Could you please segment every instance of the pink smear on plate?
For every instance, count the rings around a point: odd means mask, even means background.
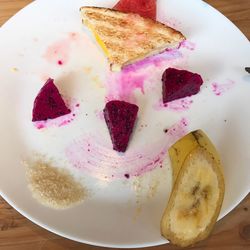
[[[70,49],[71,45],[70,40],[66,38],[66,39],[61,40],[56,42],[48,47],[44,55],[44,58],[50,63],[60,65],[65,64],[69,61]]]
[[[193,102],[193,100],[189,97],[185,97],[187,98],[178,99],[171,102],[164,104],[161,98],[159,101],[159,102],[154,105],[153,108],[158,111],[163,110],[167,110],[179,112],[182,112],[190,109]]]
[[[182,25],[181,21],[180,21],[177,19],[173,17],[168,18],[170,17],[167,18],[166,20],[165,16],[163,20],[161,17],[161,22],[162,22],[169,26],[170,27],[174,28],[178,30],[180,29],[178,28]]]
[[[196,46],[197,45],[193,42],[186,40],[185,39],[182,43],[181,41],[180,48],[185,48],[192,51],[195,50]]]
[[[33,122],[34,125],[37,129],[42,130],[40,129],[45,129],[53,127],[61,127],[69,124],[73,121],[74,121],[76,117],[79,113],[79,103],[77,102],[73,99],[66,99],[64,98],[66,105],[66,106],[70,108],[71,112],[71,113],[68,114],[54,119],[49,119],[45,121],[41,121]]]
[[[80,36],[78,33],[74,32],[69,32],[66,37],[54,42],[54,43],[48,46],[43,56],[49,63],[54,64],[60,66],[67,64],[70,58],[71,49],[73,44],[74,43],[79,41],[80,37]]]
[[[95,114],[97,118],[98,118],[102,121],[106,120],[104,118],[104,114],[102,109],[101,111],[95,110]]]
[[[222,83],[213,82],[211,86],[213,92],[216,96],[220,96],[228,91],[234,87],[235,83],[235,81],[231,80],[226,80],[225,83],[220,84]]]
[[[162,163],[166,155],[167,149],[188,132],[188,123],[187,119],[183,118],[171,127],[166,134],[163,135],[159,142],[154,145],[148,145],[143,148],[138,149],[138,151],[132,151],[128,150],[124,153],[118,153],[112,149],[111,143],[105,144],[101,138],[96,137],[96,135],[90,135],[87,137],[78,138],[69,145],[65,150],[66,156],[72,166],[80,171],[88,173],[90,175],[100,179],[117,179],[143,175],[143,174],[152,170],[157,167],[162,167]]]
[[[124,67],[122,71],[123,72],[125,73],[130,72],[137,72],[141,70],[145,70],[146,67],[152,67],[153,65],[153,68],[167,65],[171,65],[177,61],[183,58],[183,54],[177,49],[169,49],[171,50],[166,50],[163,52],[159,54],[152,56],[149,57],[137,62],[130,65]]]
[[[140,74],[126,73],[120,72],[122,73],[111,73],[108,78],[107,88],[108,92],[106,96],[106,100],[107,102],[113,100],[119,100],[131,102],[135,102],[134,96],[133,95],[135,90],[138,89],[143,95],[144,93],[144,83],[147,78],[147,74]]]
[[[161,73],[166,67],[170,67],[183,57],[182,53],[179,50],[175,49],[173,50],[169,50],[157,55],[150,57],[138,62],[131,65],[126,66],[121,72],[116,73],[110,72],[107,77],[106,88],[107,92],[106,97],[106,101],[115,100],[120,100],[135,103],[136,101],[134,94],[137,89],[141,94],[145,94],[145,84],[146,82],[151,85],[159,84],[159,81],[154,79],[158,79]]]

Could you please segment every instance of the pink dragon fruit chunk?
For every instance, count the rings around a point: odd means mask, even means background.
[[[49,119],[53,119],[67,114],[71,112],[71,110],[67,108],[57,88],[54,83],[54,79],[48,79],[47,81],[41,89],[34,101],[32,121],[43,121]]]
[[[200,75],[195,73],[190,72],[185,70],[180,70],[172,68],[167,68],[169,69],[166,69],[162,76],[162,85],[163,103],[171,102],[171,101],[189,96],[191,96],[197,94],[200,90],[201,84],[202,86],[203,81]]]
[[[113,149],[119,152],[125,152],[127,148],[132,131],[136,120],[137,114],[139,109],[137,105],[131,104],[127,102],[116,100],[114,100],[107,103],[104,109],[104,117],[110,134],[113,145]]]

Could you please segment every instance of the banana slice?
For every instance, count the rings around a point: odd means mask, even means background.
[[[161,223],[161,229],[162,235],[174,244],[184,247],[191,245],[206,238],[210,233],[218,217],[221,207],[224,195],[224,180],[219,156],[215,148],[209,139],[200,129],[185,136],[170,148],[169,152],[173,170],[174,186],[169,201],[162,218]]]
[[[180,140],[175,143],[171,148],[170,146],[169,153],[171,161],[172,169],[172,173],[173,183],[175,183],[177,176],[188,154],[199,145],[197,141],[196,139],[195,141],[193,134],[191,133],[189,133]]]

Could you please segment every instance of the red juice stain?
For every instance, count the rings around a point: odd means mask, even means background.
[[[180,46],[181,48],[185,48],[192,51],[195,50],[196,46],[196,44],[190,41],[186,40],[182,41],[184,42],[181,42]]]
[[[62,60],[58,60],[58,65],[63,65],[63,61]]]
[[[57,41],[48,47],[44,55],[44,58],[50,63],[52,64],[63,65],[59,63],[61,62],[62,64],[62,59],[65,64],[69,61],[70,54],[71,44],[69,39],[64,39]]]
[[[117,179],[131,178],[136,176],[140,176],[147,172],[159,167],[164,169],[163,161],[170,146],[186,134],[188,133],[188,121],[186,118],[182,118],[170,127],[168,133],[163,138],[161,142],[147,148],[147,147],[141,152],[127,151],[126,156],[119,154],[112,149],[111,143],[108,145],[101,140],[98,136],[94,135],[84,136],[69,144],[65,151],[67,159],[71,162],[71,166],[87,173],[99,179],[103,179],[106,175],[108,178]],[[89,153],[88,149],[92,149]]]
[[[218,96],[221,95],[221,91],[220,93],[218,85],[217,83],[212,83],[212,90],[214,93],[214,94]]]
[[[111,73],[108,77],[107,88],[107,92],[106,101],[110,101],[115,99],[130,102],[135,102],[134,94],[134,90],[139,89],[143,95],[144,93],[144,83],[147,78],[147,75],[143,74],[135,74],[132,72],[122,71],[122,72],[115,74]]]
[[[235,84],[236,83],[232,80],[227,79],[227,80],[223,82],[225,83],[221,83],[213,82],[211,86],[212,90],[212,91],[216,96],[220,96],[224,94],[226,92],[233,88]]]
[[[169,110],[178,112],[182,112],[190,109],[193,103],[193,100],[189,97],[185,97],[187,98],[178,99],[167,103],[163,103],[162,99],[159,99],[157,103],[155,104],[154,104],[153,108],[158,111],[166,109]]]
[[[40,123],[37,123],[36,127],[38,128],[36,129],[41,129],[45,128],[45,125]]]
[[[70,58],[71,51],[72,45],[77,44],[80,42],[80,36],[78,33],[74,32],[70,32],[68,35],[60,40],[56,41],[47,47],[47,48],[43,56],[46,61],[52,64],[55,64],[59,66],[61,66],[67,64]]]
[[[151,80],[155,74],[158,75],[157,71],[165,64],[171,65],[178,60],[184,58],[180,51],[173,49],[174,50],[169,50],[154,56],[145,59],[133,64],[127,66],[120,72],[116,73],[112,72],[107,75],[107,79],[105,83],[107,92],[106,93],[106,102],[113,100],[120,100],[129,102],[136,103],[135,91],[140,90],[141,94],[145,94],[145,86],[150,87],[157,85],[157,82]],[[150,70],[145,70],[146,67]]]

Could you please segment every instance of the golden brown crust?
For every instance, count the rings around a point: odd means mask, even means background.
[[[81,7],[80,12],[81,10],[83,20],[93,27],[95,31],[106,47],[108,54],[108,58],[111,64],[121,67],[152,54],[160,52],[167,48],[171,48],[179,46],[179,43],[185,39],[185,38],[180,32],[161,23],[148,18],[143,18],[137,14],[129,13],[125,13],[112,9],[97,7]]]

